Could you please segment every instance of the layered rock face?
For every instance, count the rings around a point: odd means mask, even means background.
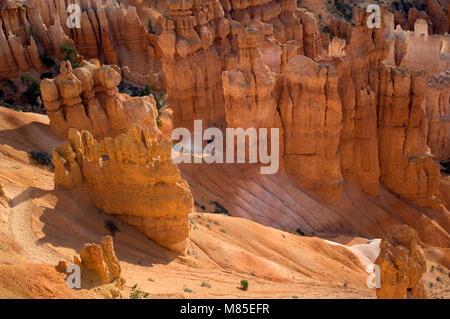
[[[296,56],[287,66],[286,70],[280,77],[281,88],[278,106],[284,130],[284,142],[286,169],[303,187],[312,190],[328,203],[337,203],[341,196],[343,180],[340,167],[340,158],[338,152],[339,142],[342,125],[342,107],[338,92],[338,75],[334,66],[318,64],[304,56]]]
[[[379,256],[374,263],[380,267],[381,273],[381,288],[377,288],[376,294],[378,299],[424,299],[427,297],[426,290],[422,281],[422,277],[426,270],[426,262],[425,257],[418,245],[418,236],[415,230],[406,225],[396,225],[391,228],[389,242],[382,241]]]
[[[225,120],[224,87],[222,72],[232,70],[243,51],[239,42],[244,29],[251,28],[259,31],[256,42],[261,54],[263,63],[275,72],[279,72],[295,54],[304,54],[314,59],[318,58],[323,52],[317,19],[314,15],[303,9],[298,9],[295,0],[273,1],[232,1],[204,0],[200,1],[184,0],[185,1],[168,2],[169,18],[160,20],[163,30],[157,44],[161,50],[163,67],[165,73],[170,104],[174,111],[174,126],[192,129],[194,120],[202,120],[208,124],[223,127]]]
[[[338,52],[329,52],[335,58],[331,61],[336,66],[339,76],[338,88],[339,96],[342,102],[342,127],[339,146],[340,152],[342,173],[344,178],[357,184],[366,193],[372,196],[378,195],[380,170],[379,165],[377,122],[377,109],[379,86],[379,75],[383,66],[382,62],[388,53],[388,46],[384,38],[387,26],[387,21],[383,21],[382,28],[368,29],[366,25],[368,14],[363,11],[355,11],[355,26],[351,26],[342,20],[331,21],[330,29],[331,35],[339,37],[334,39],[331,45],[331,49]]]
[[[449,33],[450,31],[450,26],[444,11],[440,4],[441,3],[436,0],[428,0],[426,1],[427,7],[427,12],[428,12],[433,25],[432,28],[434,32],[434,33],[439,34]]]
[[[170,18],[162,21],[163,30],[157,43],[163,52],[162,62],[167,81],[167,89],[169,97],[169,102],[174,112],[173,120],[175,127],[181,126],[193,129],[194,120],[202,120],[206,123],[219,123],[224,121],[224,101],[221,77],[222,63],[220,56],[212,46],[214,39],[216,38],[214,25],[218,28],[217,37],[224,39],[230,31],[229,22],[223,18],[223,11],[218,1],[207,1],[208,3],[199,7],[199,2],[193,9],[194,1],[181,1],[173,2],[169,1]],[[213,24],[213,20],[218,23]]]
[[[150,77],[150,82],[156,89],[162,89],[164,84],[164,78],[161,72],[161,64],[157,58],[158,52],[156,45],[157,36],[148,32],[144,24],[140,20],[134,7],[121,8],[116,0],[109,0],[104,3],[100,0],[90,1],[83,1],[39,0],[30,0],[28,5],[12,6],[6,9],[0,10],[0,50],[4,58],[0,63],[0,77],[7,78],[16,75],[18,70],[27,71],[31,68],[36,68],[40,73],[44,71],[43,56],[62,58],[66,55],[61,49],[62,45],[76,48],[86,59],[97,58],[108,64],[127,65],[135,76]],[[76,11],[67,12],[70,4],[79,4],[81,10],[80,27],[69,27],[68,20],[72,23],[77,21],[69,16]]]
[[[336,65],[339,75],[339,92],[342,102],[343,121],[339,147],[341,159],[341,167],[344,178],[358,184],[367,195],[375,196],[379,193],[380,182],[386,185],[388,189],[421,207],[439,208],[439,167],[434,163],[427,144],[427,122],[425,117],[426,75],[422,72],[409,72],[406,67],[398,69],[392,65],[405,63],[405,53],[411,44],[408,38],[402,38],[403,31],[394,32],[392,15],[386,12],[380,29],[368,29],[365,24],[367,14],[356,11],[355,26],[351,26],[341,20],[331,23],[331,33],[345,39],[346,45],[342,48],[342,40],[333,40],[331,47],[334,58],[330,61]]]
[[[450,70],[446,71],[433,77],[427,82],[426,103],[426,113],[428,121],[428,130],[427,143],[431,148],[434,158],[442,162],[450,162]]]
[[[440,202],[438,198],[440,179],[439,167],[434,163],[431,153],[427,144],[427,125],[424,106],[424,101],[426,92],[425,77],[424,72],[410,73],[403,69],[395,68],[386,68],[380,76],[380,101],[378,119],[379,148],[380,152],[381,181],[390,189],[404,198],[422,207],[439,208]]]
[[[113,241],[112,237],[106,236],[102,238],[100,245],[96,244],[85,244],[80,251],[80,259],[75,260],[80,267],[83,278],[83,280],[92,282],[93,283],[107,284],[116,281],[121,285],[125,282],[121,275],[121,267],[114,250]]]
[[[138,126],[133,126],[127,134],[122,134],[114,138],[107,138],[100,142],[96,141],[88,131],[79,132],[73,129],[69,130],[69,140],[61,144],[53,153],[53,160],[55,167],[55,184],[68,189],[79,188],[85,191],[93,204],[105,213],[116,215],[162,246],[182,252],[190,227],[188,215],[193,210],[193,199],[187,184],[181,177],[178,169],[171,159],[171,142],[165,139],[161,140],[148,128],[142,129]]]
[[[40,56],[39,49],[34,37],[30,33],[31,26],[27,19],[25,6],[15,4],[11,2],[7,2],[0,10],[0,78],[9,78],[18,76],[20,71],[26,72],[33,68],[37,69],[39,72],[43,72],[45,68]]]
[[[101,66],[97,59],[82,63],[81,67],[73,69],[68,61],[62,63],[60,69],[60,75],[54,79],[44,79],[41,83],[41,93],[45,108],[50,121],[50,125],[56,136],[67,138],[69,129],[87,130],[91,132],[95,138],[100,139],[110,136],[115,136],[121,133],[125,133],[132,124],[138,124],[144,127],[155,127],[156,114],[154,97],[148,97],[132,98],[126,95],[118,93],[117,87],[121,80],[120,74],[115,67],[105,65]]]
[[[230,69],[223,72],[222,77],[223,88],[225,100],[225,109],[228,127],[240,128],[269,128],[279,126],[279,120],[277,110],[277,104],[274,91],[278,75],[272,72],[264,63],[260,52],[257,48],[257,40],[259,31],[252,28],[248,28],[238,35],[238,43],[239,47],[235,60],[229,59],[227,65]]]
[[[417,19],[414,25],[414,31],[404,31],[399,25],[394,31],[393,26],[389,32],[389,37],[395,37],[396,41],[389,41],[390,45],[390,53],[386,60],[390,63],[394,64],[394,58],[396,66],[408,66],[409,70],[418,71],[423,70],[427,72],[428,77],[446,71],[450,66],[450,47],[449,49],[450,37],[448,34],[442,35],[429,33],[428,26],[425,20],[421,19]]]

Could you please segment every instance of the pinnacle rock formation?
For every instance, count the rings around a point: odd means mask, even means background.
[[[80,251],[80,259],[74,258],[80,267],[82,277],[85,282],[90,281],[93,283],[108,284],[112,282],[117,282],[121,287],[125,282],[121,275],[121,267],[114,250],[113,241],[112,236],[106,236],[102,238],[100,245],[96,244],[85,244]]]
[[[435,164],[427,143],[427,124],[424,106],[426,90],[424,72],[411,73],[404,69],[394,68],[385,68],[380,77],[380,102],[378,120],[378,126],[381,174],[380,179],[387,187],[397,194],[421,207],[427,207],[438,209],[440,205],[439,196],[440,173],[438,165]]]
[[[236,61],[242,57],[243,34],[250,29],[259,31],[256,37],[253,51],[259,50],[262,62],[272,71],[279,73],[291,58],[297,54],[304,54],[313,59],[318,59],[323,53],[318,21],[315,15],[304,9],[298,9],[295,0],[270,1],[266,0],[253,2],[249,1],[232,1],[204,0],[200,1],[185,0],[168,2],[169,16],[160,20],[163,30],[157,43],[162,53],[161,59],[166,79],[170,105],[174,112],[174,126],[192,129],[194,120],[202,120],[208,124],[222,127],[225,123],[226,112],[225,91],[224,85],[228,85],[229,74],[223,77],[221,72],[228,72],[236,68]]]
[[[426,108],[426,112],[428,123],[428,132],[427,141],[432,151],[434,158],[442,162],[450,162],[450,69],[445,72],[434,76],[427,82]]]
[[[376,294],[378,299],[425,299],[427,296],[426,290],[422,281],[422,277],[426,270],[426,261],[423,253],[418,244],[419,238],[415,230],[406,225],[396,225],[391,228],[389,242],[382,241],[380,249],[380,253],[375,262],[380,268],[381,276],[381,288],[377,288]]]
[[[261,54],[257,47],[257,38],[260,32],[256,29],[251,28],[247,28],[238,35],[238,47],[239,45],[235,61],[229,60],[227,65],[230,69],[222,72],[222,79],[225,102],[225,108],[227,120],[227,124],[231,127],[240,127],[245,129],[249,127],[258,128],[267,128],[279,126],[279,117],[277,120],[277,104],[274,92],[278,76],[265,65]]]
[[[157,129],[155,122],[157,117],[154,98],[149,96],[132,98],[127,95],[119,93],[117,87],[122,79],[116,67],[105,65],[100,66],[99,61],[94,59],[87,62],[83,62],[79,68],[73,69],[68,61],[62,63],[60,69],[60,75],[54,79],[44,79],[41,83],[41,92],[45,108],[49,117],[52,130],[56,135],[62,138],[67,138],[69,129],[86,130],[90,131],[95,138],[100,139],[110,136],[116,136],[121,133],[125,133],[132,124],[137,124],[143,126]]]
[[[285,71],[280,78],[281,93],[278,105],[284,130],[284,143],[286,166],[287,172],[292,175],[298,183],[307,189],[312,190],[322,199],[330,203],[337,203],[341,197],[343,179],[340,167],[340,160],[338,152],[340,134],[342,125],[342,107],[338,92],[338,75],[334,66],[318,64],[306,57],[298,55],[289,62]]]
[[[161,140],[148,128],[142,129],[138,126],[133,126],[126,134],[122,134],[114,138],[106,138],[100,142],[96,141],[90,132],[86,131],[80,132],[74,129],[69,129],[69,139],[53,151],[53,160],[55,167],[55,184],[68,189],[77,188],[86,192],[94,205],[105,213],[116,215],[162,246],[175,250],[182,251],[190,228],[188,217],[193,208],[193,199],[188,185],[181,177],[176,164],[171,161],[171,142],[165,138]]]
[[[86,1],[29,0],[27,5],[10,1],[16,5],[0,7],[0,53],[3,57],[0,61],[0,78],[6,78],[19,75],[18,71],[26,72],[33,68],[42,73],[46,69],[43,62],[45,57],[55,57],[61,60],[65,58],[65,53],[61,50],[62,46],[76,48],[86,59],[99,58],[103,63],[127,66],[135,77],[149,77],[156,87],[162,87],[164,79],[161,69],[155,35],[148,31],[144,23],[140,20],[134,7],[123,8],[114,0],[104,2],[100,0]],[[81,13],[79,25],[70,16],[74,11],[68,12],[70,4],[76,4],[80,6]]]

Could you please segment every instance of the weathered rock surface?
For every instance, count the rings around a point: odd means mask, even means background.
[[[382,240],[380,254],[374,263],[379,266],[381,271],[381,288],[377,288],[376,294],[378,299],[425,299],[427,296],[426,290],[422,281],[422,276],[426,270],[426,261],[422,251],[418,245],[418,236],[415,230],[406,225],[396,225],[391,228],[389,242]]]
[[[242,128],[246,129],[250,127],[256,128],[271,128],[279,126],[279,120],[277,110],[277,102],[275,98],[275,87],[277,78],[277,74],[271,71],[264,63],[260,52],[257,48],[257,39],[259,31],[252,28],[248,28],[238,35],[238,49],[235,61],[228,60],[228,66],[232,69],[222,72],[222,79],[225,102],[225,109],[228,127]]]
[[[223,127],[225,120],[225,102],[223,82],[228,76],[222,77],[222,72],[235,69],[235,62],[242,53],[240,40],[243,30],[249,28],[259,31],[254,41],[261,54],[262,63],[278,74],[295,54],[304,54],[313,59],[319,58],[323,53],[318,21],[315,15],[304,9],[298,9],[295,0],[272,1],[205,1],[186,1],[168,2],[169,16],[160,20],[163,30],[157,44],[161,50],[163,67],[167,82],[167,88],[171,107],[174,109],[174,126],[192,128],[194,120],[202,120],[208,124]],[[269,93],[264,93],[260,98],[262,99]]]
[[[170,106],[174,111],[173,121],[175,127],[193,128],[194,120],[201,120],[205,123],[224,123],[224,101],[221,76],[222,68],[222,62],[218,52],[211,46],[216,36],[213,19],[217,20],[217,37],[226,42],[226,38],[230,31],[229,21],[223,18],[220,2],[216,1],[208,1],[208,6],[197,3],[193,9],[193,1],[168,2],[170,10],[170,17],[161,21],[163,28],[158,44],[163,54],[162,59],[163,69],[166,76],[167,88]]]
[[[397,194],[421,207],[427,207],[438,209],[440,205],[439,196],[440,173],[439,168],[434,162],[427,144],[427,125],[424,106],[426,89],[424,72],[410,73],[404,69],[394,68],[385,68],[380,77],[380,101],[378,119],[379,148],[380,152],[381,181],[390,189]]]
[[[108,214],[116,215],[145,234],[150,239],[167,248],[182,252],[190,227],[188,216],[193,207],[193,199],[187,184],[181,177],[178,169],[171,159],[171,142],[165,139],[161,140],[148,128],[142,129],[138,126],[133,126],[127,134],[122,134],[114,138],[107,138],[100,142],[95,141],[88,131],[79,132],[73,129],[69,129],[69,140],[61,144],[53,153],[53,161],[55,165],[55,185],[67,188],[80,188],[87,193],[92,203],[102,211]]]
[[[117,282],[121,287],[125,282],[121,275],[121,266],[115,254],[113,243],[113,238],[109,236],[106,236],[102,238],[100,245],[96,244],[85,244],[80,251],[80,259],[74,258],[80,267],[83,281],[89,281],[93,283],[108,284],[112,282]]]
[[[100,66],[98,59],[82,63],[81,67],[73,69],[68,61],[62,63],[59,76],[54,79],[44,79],[41,83],[41,92],[45,108],[50,119],[50,126],[56,135],[63,138],[67,138],[69,129],[86,130],[90,131],[95,138],[102,139],[108,136],[115,136],[127,132],[132,123],[157,130],[155,122],[157,117],[154,98],[150,96],[136,98],[132,98],[127,95],[119,94],[117,87],[122,79],[116,67],[106,65]]]
[[[32,67],[42,73],[45,69],[43,62],[44,57],[55,57],[61,60],[65,58],[65,53],[61,49],[62,45],[75,48],[87,59],[96,58],[107,64],[113,64],[130,67],[130,71],[141,77],[151,77],[156,88],[161,89],[164,85],[164,79],[161,73],[161,64],[158,58],[157,36],[148,31],[145,24],[139,19],[135,7],[121,8],[116,1],[108,0],[104,4],[101,0],[68,2],[57,0],[30,0],[27,5],[23,4],[0,8],[0,52],[3,56],[0,66],[0,78],[7,78],[18,75],[18,71],[29,71]],[[75,22],[69,19],[68,5],[74,3],[79,4],[81,11],[80,28],[70,27],[68,21]]]
[[[447,71],[432,77],[427,83],[426,102],[426,112],[428,123],[428,129],[427,142],[432,151],[434,158],[442,162],[450,162],[450,70]]]
[[[338,92],[338,75],[334,66],[318,64],[304,56],[296,56],[287,66],[286,70],[280,77],[281,88],[278,106],[284,131],[284,143],[286,166],[287,171],[306,189],[312,190],[328,203],[337,203],[341,196],[343,180],[340,167],[340,159],[338,151],[340,134],[342,126],[342,107]]]

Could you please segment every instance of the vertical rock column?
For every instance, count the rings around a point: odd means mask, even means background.
[[[425,114],[425,97],[426,89],[424,72],[415,72],[410,74],[407,70],[392,67],[385,68],[380,78],[380,101],[378,118],[379,148],[381,175],[381,181],[393,192],[421,207],[428,207],[436,209],[440,207],[439,192],[440,174],[438,165],[434,163],[430,150],[427,144],[427,126]]]
[[[304,56],[297,56],[288,63],[285,71],[280,78],[280,96],[278,105],[284,131],[284,139],[285,161],[287,172],[303,187],[314,192],[324,201],[331,204],[336,204],[341,197],[343,180],[340,165],[340,158],[338,150],[342,125],[342,109],[341,100],[338,93],[338,75],[334,66],[319,64]]]
[[[162,59],[163,68],[166,78],[169,101],[174,113],[173,119],[175,127],[184,127],[193,130],[194,120],[203,120],[204,125],[224,123],[224,101],[222,83],[222,61],[216,50],[212,46],[215,36],[214,30],[211,25],[211,21],[214,17],[214,6],[208,6],[194,16],[192,9],[193,4],[192,0],[174,2],[168,1],[171,17],[162,21],[163,31],[158,42],[163,54]]]

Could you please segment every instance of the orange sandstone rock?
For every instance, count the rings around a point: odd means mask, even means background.
[[[418,245],[418,236],[415,230],[406,225],[396,225],[391,228],[389,242],[382,241],[380,249],[380,253],[375,262],[380,268],[381,272],[381,288],[377,288],[376,294],[378,299],[424,299],[427,297],[426,290],[421,279],[426,270],[426,262],[424,254]]]
[[[341,197],[343,179],[340,167],[340,159],[338,151],[340,133],[342,126],[342,107],[338,92],[338,75],[334,66],[318,64],[304,56],[297,56],[290,61],[280,79],[281,87],[279,103],[279,109],[284,130],[284,144],[286,167],[288,173],[292,175],[300,185],[307,189],[312,190],[328,203],[337,203]]]
[[[440,174],[439,168],[434,162],[426,142],[427,136],[427,126],[424,106],[426,90],[424,72],[410,74],[406,69],[392,68],[384,68],[380,78],[380,103],[378,117],[378,126],[381,176],[381,181],[392,191],[421,207],[429,207],[437,210],[440,206],[439,195]]]
[[[428,129],[427,142],[431,149],[435,159],[444,162],[450,161],[450,80],[450,70],[447,71],[432,77],[427,83],[426,104],[426,112],[428,123]]]
[[[53,161],[55,165],[55,185],[67,188],[80,188],[86,192],[94,205],[106,213],[116,215],[142,232],[148,237],[164,247],[182,252],[190,227],[188,215],[193,210],[193,199],[188,185],[181,177],[176,164],[171,161],[171,143],[168,139],[158,140],[155,134],[148,128],[142,129],[138,126],[133,126],[126,134],[122,134],[114,138],[107,138],[100,142],[95,141],[92,134],[86,131],[80,132],[73,129],[69,129],[69,140],[61,144],[53,153]]]
[[[87,130],[91,132],[95,138],[101,139],[110,136],[114,136],[126,132],[132,124],[136,124],[157,130],[155,123],[157,117],[154,98],[149,96],[145,97],[133,98],[123,94],[119,94],[117,87],[121,80],[120,74],[115,67],[105,65],[101,66],[98,60],[91,60],[87,62],[83,62],[81,66],[73,70],[69,62],[62,62],[60,70],[61,74],[54,79],[44,79],[41,83],[41,92],[45,108],[50,119],[50,126],[56,135],[63,138],[67,138],[69,129]]]
[[[92,283],[108,284],[116,280],[120,285],[124,285],[124,280],[121,276],[121,267],[119,261],[116,256],[113,245],[113,240],[111,236],[106,236],[102,238],[100,245],[96,244],[85,244],[81,250],[79,264],[81,271],[83,281],[89,281]]]

